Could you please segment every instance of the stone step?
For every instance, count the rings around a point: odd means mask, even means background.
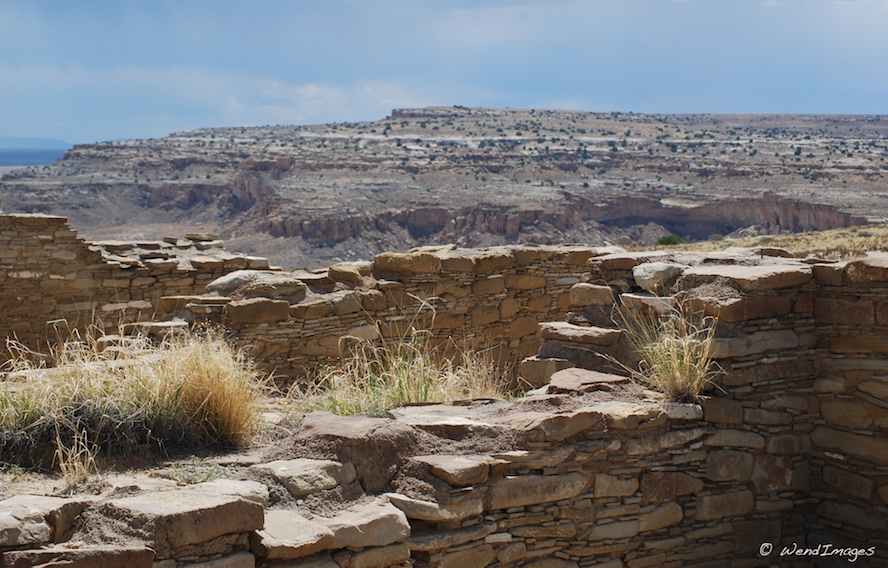
[[[141,335],[156,340],[162,340],[167,338],[186,334],[189,330],[189,322],[179,319],[164,321],[155,321],[137,322],[123,325],[123,332],[127,335]]]
[[[551,340],[588,346],[600,346],[604,347],[613,346],[622,338],[624,332],[618,329],[593,326],[581,326],[565,322],[546,322],[541,324],[542,336],[544,340]]]

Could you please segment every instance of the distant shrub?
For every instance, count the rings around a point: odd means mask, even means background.
[[[657,245],[662,246],[670,246],[684,244],[688,242],[679,235],[671,234],[662,237],[657,240]]]

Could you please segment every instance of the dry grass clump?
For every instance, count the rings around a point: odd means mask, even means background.
[[[871,251],[888,251],[888,225],[873,225],[839,229],[780,235],[771,235],[734,239],[725,239],[699,242],[683,245],[681,250],[700,251],[712,251],[735,247],[751,248],[765,246],[785,249],[798,256],[812,256],[833,259],[841,259],[863,255]]]
[[[239,446],[249,441],[257,425],[259,400],[263,386],[251,362],[215,332],[170,339],[157,346],[138,340],[112,360],[91,341],[70,340],[53,353],[54,362],[60,365],[51,369],[35,369],[22,349],[14,350],[13,367],[26,372],[18,382],[0,383],[0,455],[3,461],[31,465],[46,465],[55,461],[58,467],[92,467],[88,455],[129,454],[147,449],[165,451],[195,448]]]
[[[617,315],[639,359],[637,369],[620,364],[633,378],[666,395],[671,401],[695,401],[705,389],[714,384],[714,378],[719,371],[712,358],[712,346],[717,321],[679,305],[664,315],[657,315],[653,311],[620,309]]]
[[[383,415],[390,409],[411,404],[441,402],[479,398],[508,398],[508,372],[497,360],[492,351],[476,351],[451,347],[447,351],[432,346],[429,332],[412,329],[399,337],[374,341],[353,339],[344,349],[345,353],[340,362],[321,371],[318,383],[306,390],[295,386],[289,397],[303,410],[325,410],[342,415],[366,414],[373,416]]]

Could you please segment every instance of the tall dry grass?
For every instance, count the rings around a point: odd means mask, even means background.
[[[446,349],[433,347],[431,334],[423,330],[410,329],[393,339],[370,340],[354,339],[343,346],[343,355],[338,363],[321,370],[317,382],[307,388],[295,386],[289,396],[301,410],[325,410],[342,415],[364,414],[374,416],[384,415],[389,409],[412,404],[444,402],[477,398],[507,398],[509,394],[509,371],[494,355],[493,350],[481,351],[461,349],[449,344]]]
[[[714,379],[720,372],[712,357],[713,342],[717,321],[713,318],[705,316],[679,304],[666,314],[658,315],[651,310],[631,310],[623,308],[617,310],[616,315],[617,322],[625,331],[639,359],[637,367],[630,367],[616,361],[623,368],[636,380],[666,395],[671,401],[695,401],[703,391],[715,384]]]
[[[125,454],[146,450],[173,451],[183,449],[239,446],[246,443],[255,431],[258,419],[258,402],[264,386],[250,360],[231,346],[217,333],[209,333],[169,339],[156,347],[140,339],[132,340],[124,351],[113,354],[98,349],[96,340],[73,338],[50,352],[52,368],[45,370],[47,356],[38,363],[21,347],[11,349],[16,380],[0,383],[0,455],[3,461],[33,465],[45,465],[74,452],[82,457],[85,446],[102,455]]]

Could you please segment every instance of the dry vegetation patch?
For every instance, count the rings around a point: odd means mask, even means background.
[[[713,240],[681,245],[680,250],[699,251],[716,251],[734,247],[752,248],[757,247],[772,247],[785,249],[799,257],[812,256],[831,259],[840,259],[863,255],[872,251],[888,251],[888,225],[873,225],[830,230],[780,235],[769,235],[745,238]]]
[[[84,469],[90,469],[95,455],[124,455],[146,450],[235,447],[246,443],[255,431],[258,420],[258,404],[264,386],[251,362],[215,332],[167,340],[157,347],[138,340],[112,360],[91,341],[69,341],[55,355],[59,366],[49,370],[37,368],[20,352],[14,360],[19,380],[0,383],[0,454],[6,462],[45,466],[54,462],[59,469],[69,468],[75,477]]]
[[[664,315],[658,315],[651,310],[631,310],[624,308],[617,311],[616,317],[627,335],[639,359],[637,367],[631,367],[614,360],[629,373],[631,377],[666,395],[670,400],[687,402],[696,400],[703,391],[714,384],[714,379],[719,370],[713,359],[713,342],[717,321],[679,304]]]
[[[508,370],[494,355],[493,350],[481,351],[459,348],[451,345],[444,348],[433,346],[430,335],[427,331],[412,329],[399,337],[375,341],[355,339],[342,347],[344,352],[339,362],[321,370],[318,383],[308,388],[296,386],[291,390],[290,399],[303,410],[324,410],[343,415],[365,414],[375,416],[383,415],[392,408],[413,404],[442,402],[478,398],[508,398],[510,384]]]

